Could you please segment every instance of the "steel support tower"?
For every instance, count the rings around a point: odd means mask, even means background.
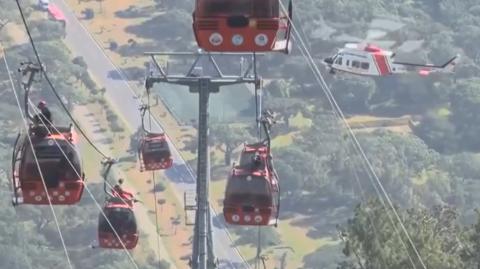
[[[188,86],[190,92],[199,94],[198,140],[196,194],[195,216],[193,246],[191,261],[191,268],[196,269],[210,269],[217,268],[217,263],[214,252],[213,244],[212,223],[209,200],[210,164],[209,148],[208,144],[209,128],[208,121],[209,117],[208,112],[210,94],[219,92],[220,87],[229,85],[249,83],[259,85],[260,80],[256,75],[256,65],[254,55],[250,54],[226,53],[210,53],[199,50],[195,53],[144,53],[152,58],[151,64],[146,77],[145,86],[147,90],[153,87],[154,83],[167,83]],[[195,57],[194,61],[185,74],[175,75],[168,74],[154,56],[174,57],[172,56],[186,56]],[[243,61],[241,61],[240,68],[240,74],[232,76],[223,74],[214,58],[228,56],[247,57],[252,59],[251,63],[244,70]]]

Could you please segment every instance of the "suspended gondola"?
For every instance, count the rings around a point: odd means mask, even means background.
[[[78,145],[79,141],[77,134],[72,126],[55,126],[48,117],[41,113],[32,117],[29,113],[28,108],[29,96],[28,98],[30,84],[34,80],[31,72],[29,82],[25,84],[25,113],[32,122],[29,126],[27,133],[20,133],[16,139],[12,156],[13,205],[24,204],[32,204],[41,205],[45,204],[62,205],[74,204],[80,201],[84,188],[84,178]],[[46,103],[40,102],[40,107]]]
[[[107,177],[113,163],[112,159],[104,162],[104,189],[107,197],[102,210],[99,216],[98,229],[98,240],[100,248],[117,249],[132,249],[136,247],[139,238],[139,234],[135,215],[133,209],[133,203],[136,202],[132,193],[122,189],[121,185],[123,181],[119,180],[119,184],[115,186],[108,192],[106,187]]]
[[[239,165],[234,165],[228,180],[225,195],[223,212],[226,223],[236,225],[254,225],[258,226],[275,225],[277,224],[279,209],[279,188],[278,177],[273,166],[272,157],[270,151],[269,121],[261,121],[267,134],[267,140],[254,144],[245,144],[241,154]]]
[[[171,168],[173,161],[170,149],[167,141],[165,133],[153,133],[145,129],[144,121],[145,113],[149,106],[142,106],[140,110],[141,110],[142,122],[142,126],[144,134],[140,140],[138,151],[140,162],[140,171],[152,171]]]
[[[196,40],[199,47],[207,51],[218,52],[257,52],[280,51],[285,53],[289,53],[291,46],[290,34],[291,32],[292,2],[289,1],[288,14],[283,14],[280,10],[280,5],[279,0],[197,0],[193,14],[193,28]]]

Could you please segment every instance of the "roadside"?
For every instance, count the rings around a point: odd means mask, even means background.
[[[139,9],[146,7],[150,7],[156,3],[150,0],[140,2],[124,1],[104,0],[101,9],[99,4],[95,2],[91,2],[71,0],[65,0],[69,7],[74,11],[77,18],[83,18],[82,11],[89,8],[95,11],[97,15],[93,20],[82,20],[82,24],[87,28],[90,33],[102,47],[103,51],[118,68],[125,69],[134,67],[144,69],[144,63],[150,59],[143,55],[137,55],[129,57],[123,57],[118,53],[107,49],[108,45],[113,41],[119,46],[128,45],[128,40],[133,39],[138,43],[145,41],[132,34],[127,33],[125,29],[127,26],[140,24],[145,21],[151,16],[163,13],[162,11],[156,11],[152,8],[149,17],[129,18],[119,18],[116,13],[126,10],[133,6]],[[151,110],[160,121],[177,148],[182,149],[189,137],[196,135],[196,130],[191,126],[181,126],[162,101]],[[143,79],[141,82],[128,80],[127,82],[138,96],[144,96]],[[189,160],[196,156],[185,152],[181,150],[182,157]]]
[[[151,193],[152,188],[151,183],[146,181],[145,176],[140,177],[131,171],[125,171],[126,166],[123,162],[118,165],[115,165],[113,170],[114,178],[125,178],[125,187],[133,191],[144,203],[135,205],[135,212],[139,226],[141,230],[141,238],[140,242],[141,248],[136,248],[133,252],[134,256],[145,259],[143,252],[147,252],[156,251],[157,241],[157,236],[160,236],[160,258],[165,260],[171,264],[172,268],[177,268],[178,262],[171,258],[164,245],[165,241],[161,234],[157,235],[157,231],[154,220],[156,215],[149,209],[154,207],[146,200]],[[90,104],[86,106],[82,105],[76,106],[74,112],[75,118],[81,123],[82,128],[100,149],[107,154],[112,154],[111,143],[105,143],[110,135],[105,135],[105,131],[103,131],[104,122],[100,121],[98,115],[102,115],[100,106],[94,104]],[[97,172],[89,171],[88,182],[102,183],[102,179],[98,173],[101,168],[100,163],[100,159],[95,152],[89,151],[88,155],[83,158],[89,163],[88,170],[92,170],[97,169]],[[168,203],[162,207],[161,215],[166,216],[172,216],[176,213],[173,207]],[[160,231],[164,230],[168,231],[168,226],[162,223]],[[84,145],[84,147],[90,147],[90,145]],[[120,150],[115,147],[115,151]],[[142,240],[147,240],[147,242],[142,242]]]

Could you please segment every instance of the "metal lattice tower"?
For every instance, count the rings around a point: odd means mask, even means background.
[[[189,87],[190,92],[199,94],[198,143],[197,168],[196,195],[196,205],[185,206],[185,210],[195,210],[195,216],[193,246],[191,262],[192,269],[210,269],[217,268],[217,264],[214,252],[213,243],[212,224],[209,200],[210,162],[210,158],[208,142],[209,132],[208,121],[209,117],[208,113],[209,99],[210,94],[219,92],[220,87],[229,85],[249,83],[258,85],[260,79],[254,74],[252,76],[252,70],[256,70],[254,58],[248,67],[243,71],[243,64],[240,69],[240,74],[235,76],[228,76],[223,74],[213,56],[224,55],[233,55],[252,58],[253,54],[224,53],[208,53],[200,51],[196,53],[145,53],[153,59],[146,80],[146,88],[150,89],[154,83],[165,83],[181,85]],[[186,74],[174,75],[169,75],[154,57],[160,55],[169,57],[174,56],[194,56],[195,59]],[[211,70],[207,70],[205,60],[208,60]],[[204,74],[204,71],[211,71],[215,75]],[[187,195],[185,195],[185,201],[188,201]]]

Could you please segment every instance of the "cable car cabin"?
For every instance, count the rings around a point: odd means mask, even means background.
[[[83,183],[84,177],[78,149],[78,137],[75,131],[71,127],[47,127],[42,125],[38,126],[30,127],[29,134],[19,135],[15,144],[15,148],[12,157],[12,163],[14,194],[14,204],[24,203],[27,204],[49,204],[48,197],[53,205],[66,205],[78,203],[83,193],[84,187]],[[44,191],[46,186],[49,195]],[[35,158],[35,154],[38,160],[38,166]],[[28,137],[29,135],[32,143],[31,145]],[[34,155],[32,150],[32,146],[35,153]],[[43,176],[44,182],[41,181]]]
[[[197,0],[195,10],[193,14],[193,28],[196,40],[199,47],[207,51],[218,52],[252,52],[283,51],[288,52],[289,39],[290,31],[289,30],[290,24],[287,16],[280,17],[279,4],[279,0]]]
[[[227,184],[225,195],[223,212],[226,223],[236,225],[260,225],[262,226],[275,224],[278,215],[279,189],[277,176],[272,167],[270,159],[267,155],[267,148],[265,144],[258,144],[246,145],[241,153],[240,164],[233,168]],[[258,153],[259,160],[254,159]]]
[[[132,249],[136,247],[139,237],[136,220],[133,210],[133,206],[131,200],[133,196],[129,198],[125,197],[121,198],[117,196],[108,199],[105,203],[103,211],[99,216],[98,233],[98,239],[100,248],[123,249],[124,247],[127,249]]]
[[[164,134],[148,134],[140,141],[139,153],[140,159],[141,171],[150,171],[162,169],[167,169],[171,167],[173,163],[173,161],[166,137]]]

